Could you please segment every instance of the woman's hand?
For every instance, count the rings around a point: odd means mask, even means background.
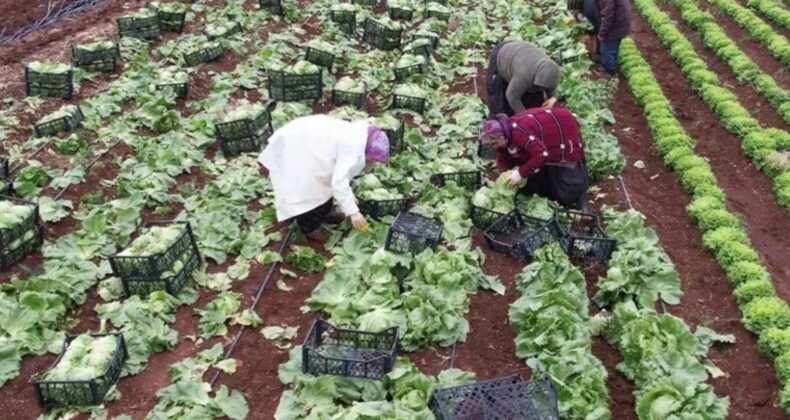
[[[507,186],[511,188],[516,188],[522,179],[523,179],[519,172],[518,167],[510,172],[507,182]]]
[[[365,218],[362,214],[358,212],[350,216],[349,216],[352,226],[357,230],[364,233],[368,231],[369,226]]]
[[[548,99],[542,104],[543,109],[544,108],[551,108],[556,104],[557,100],[555,97],[552,97]]]

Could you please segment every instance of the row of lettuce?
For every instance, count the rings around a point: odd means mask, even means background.
[[[663,44],[668,47],[670,53],[693,88],[713,112],[719,116],[721,125],[741,140],[741,147],[745,154],[751,158],[755,165],[772,178],[777,201],[782,206],[790,206],[790,172],[784,155],[790,148],[790,132],[774,128],[765,128],[739,103],[737,95],[723,85],[717,75],[709,69],[703,59],[699,57],[690,43],[667,14],[658,7],[653,0],[636,0],[635,4],[638,11],[649,23]]]
[[[764,45],[772,56],[781,62],[785,66],[790,65],[790,44],[785,36],[778,33],[769,25],[749,9],[741,5],[736,0],[706,0],[734,19],[737,25],[749,33],[750,36]]]
[[[788,328],[790,324],[790,308],[785,301],[777,297],[770,276],[750,243],[746,232],[737,216],[726,208],[726,197],[705,159],[694,152],[694,140],[686,134],[681,124],[676,118],[671,104],[662,91],[648,64],[631,40],[624,42],[622,50],[622,68],[632,92],[638,102],[644,109],[656,147],[668,166],[677,173],[683,186],[692,195],[692,201],[687,210],[702,232],[704,246],[712,252],[735,288],[735,295],[744,315],[743,322],[746,328],[760,336],[760,347],[770,358],[788,354]],[[787,379],[786,364],[779,358],[776,362],[776,369],[784,383]],[[790,403],[790,394],[786,386],[781,403],[787,408]]]

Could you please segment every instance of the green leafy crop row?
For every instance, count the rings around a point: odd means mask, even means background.
[[[785,121],[790,122],[790,93],[778,85],[772,77],[764,73],[757,64],[752,61],[723,30],[712,15],[699,9],[697,5],[697,0],[669,0],[681,10],[683,19],[687,23],[700,34],[705,45],[729,66],[739,81],[751,84],[780,114]]]
[[[786,5],[781,2],[770,0],[746,0],[747,7],[754,9],[786,29],[790,28],[790,12],[787,8]]]
[[[635,0],[635,6],[650,24],[660,39],[669,49],[670,53],[693,88],[713,112],[719,116],[721,125],[740,139],[742,148],[747,155],[751,157],[756,166],[773,178],[777,202],[783,206],[790,206],[790,169],[784,155],[790,144],[790,134],[783,130],[763,128],[739,102],[737,96],[730,90],[722,86],[721,82],[715,73],[709,70],[706,64],[694,50],[693,46],[679,30],[669,16],[656,6],[654,0]],[[696,171],[694,177],[706,176]],[[699,185],[710,185],[708,182]]]
[[[744,315],[743,322],[747,329],[760,335],[761,348],[770,356],[790,354],[790,341],[781,338],[790,325],[790,308],[785,301],[776,296],[770,276],[752,247],[738,217],[726,208],[724,194],[705,159],[694,153],[694,141],[686,133],[674,114],[672,105],[665,96],[649,66],[631,40],[623,42],[621,60],[622,68],[632,93],[643,108],[655,142],[655,146],[669,167],[676,171],[684,187],[694,199],[686,210],[702,231],[704,247],[712,252],[735,289],[735,295]],[[790,409],[790,382],[786,382],[781,402],[786,409]],[[776,366],[778,372],[787,371],[787,364],[778,358]],[[789,378],[779,376],[784,380]]]
[[[745,30],[755,39],[764,44],[772,56],[779,60],[786,66],[790,65],[790,44],[785,36],[777,33],[771,26],[767,24],[750,10],[742,6],[736,0],[706,0],[716,6],[728,15],[732,17],[739,26]]]

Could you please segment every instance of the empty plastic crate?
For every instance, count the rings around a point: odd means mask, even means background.
[[[102,404],[105,396],[109,389],[117,382],[120,377],[124,361],[127,357],[127,351],[123,335],[118,333],[108,334],[90,334],[94,337],[101,337],[111,335],[118,337],[118,342],[114,356],[101,376],[88,380],[62,381],[54,381],[42,379],[34,379],[34,386],[39,405],[43,407],[89,406]],[[54,369],[63,356],[69,344],[77,337],[70,336],[65,339],[59,356],[47,371]]]
[[[441,240],[443,229],[443,225],[440,221],[428,218],[407,212],[400,212],[390,227],[386,238],[385,249],[393,252],[418,254],[427,248],[435,249]]]
[[[357,330],[338,328],[323,320],[319,319],[314,321],[302,347],[302,372],[317,375],[331,375],[355,378],[374,379],[380,379],[392,370],[397,353],[398,337],[398,327],[392,327],[379,332],[370,332]]]
[[[404,197],[405,198],[386,200],[369,200],[359,199],[359,209],[364,214],[377,219],[385,216],[396,215],[407,208],[408,199]]]
[[[523,215],[516,209],[494,222],[485,230],[484,235],[489,247],[495,251],[507,254],[515,258],[530,262],[534,259],[534,253],[544,245],[557,242],[559,234],[555,219],[544,220]]]

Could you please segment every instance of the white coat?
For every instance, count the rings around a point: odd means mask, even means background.
[[[340,209],[347,216],[359,212],[350,183],[352,178],[360,173],[365,167],[365,153],[368,123],[364,121],[350,122],[324,115],[312,115],[292,120],[273,133],[258,160],[269,172],[274,192],[276,213],[279,221],[283,221],[307,212],[334,198]]]

